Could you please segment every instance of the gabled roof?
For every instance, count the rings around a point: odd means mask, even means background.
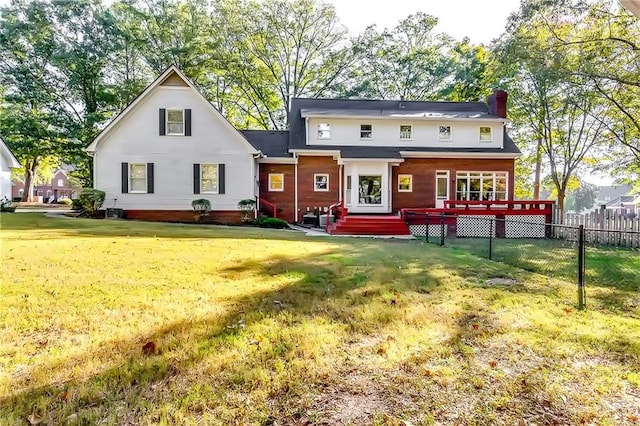
[[[19,168],[22,166],[2,139],[1,137],[0,139],[0,155],[1,155],[6,158],[7,162],[8,163],[10,168]]]
[[[88,152],[95,152],[99,144],[111,131],[117,124],[128,116],[135,107],[141,103],[153,90],[175,74],[191,89],[195,91],[206,103],[210,108],[212,112],[220,117],[230,130],[237,132],[246,144],[251,154],[257,154],[254,148],[244,137],[204,96],[193,84],[175,65],[171,65],[164,71],[150,84],[105,127],[84,150]]]

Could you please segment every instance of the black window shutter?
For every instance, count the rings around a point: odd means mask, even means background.
[[[147,163],[147,193],[154,193],[154,163]]]
[[[128,182],[129,176],[128,163],[122,161],[121,165],[121,169],[122,189],[122,193],[128,193]]]
[[[225,164],[219,164],[218,167],[218,193],[221,194],[225,194]]]
[[[193,193],[196,194],[200,194],[200,164],[193,164]]]
[[[191,109],[186,109],[184,110],[185,130],[185,136],[191,136]]]
[[[162,108],[160,109],[159,110],[159,135],[162,136],[166,135],[166,109]]]

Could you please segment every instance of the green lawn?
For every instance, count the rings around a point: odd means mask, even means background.
[[[638,293],[610,285],[588,287],[588,310],[577,312],[575,285],[476,257],[462,250],[409,241],[308,237],[289,231],[77,219],[51,219],[35,213],[0,214],[1,235],[0,374],[0,424],[201,424],[240,425],[373,424],[377,425],[476,424],[637,424],[640,416],[640,302]],[[516,285],[488,285],[486,278],[514,278]]]

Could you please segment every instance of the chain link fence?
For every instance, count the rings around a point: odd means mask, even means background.
[[[584,284],[589,283],[596,285],[614,286],[626,290],[640,291],[640,250],[628,247],[628,240],[640,237],[627,232],[623,235],[596,236],[594,232],[603,233],[599,230],[587,229],[583,226],[572,226],[544,223],[544,216],[527,216],[505,219],[490,215],[455,215],[406,212],[407,223],[413,235],[428,242],[443,246],[460,248],[478,256],[512,265],[530,271],[575,282],[578,287],[578,306],[583,309],[585,302]],[[618,231],[604,231],[612,234]]]

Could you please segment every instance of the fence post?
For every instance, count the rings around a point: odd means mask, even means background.
[[[578,230],[579,234],[578,239],[579,244],[578,247],[578,309],[580,310],[584,309],[585,305],[585,293],[584,282],[585,260],[585,248],[584,229],[584,225],[580,225]]]
[[[492,260],[492,249],[493,235],[494,223],[494,219],[492,218],[490,218],[489,237],[489,260]]]
[[[425,242],[429,243],[428,236],[429,230],[429,226],[428,213],[425,213]]]
[[[441,232],[440,237],[440,246],[444,246],[445,242],[445,214],[441,212],[440,223]]]

